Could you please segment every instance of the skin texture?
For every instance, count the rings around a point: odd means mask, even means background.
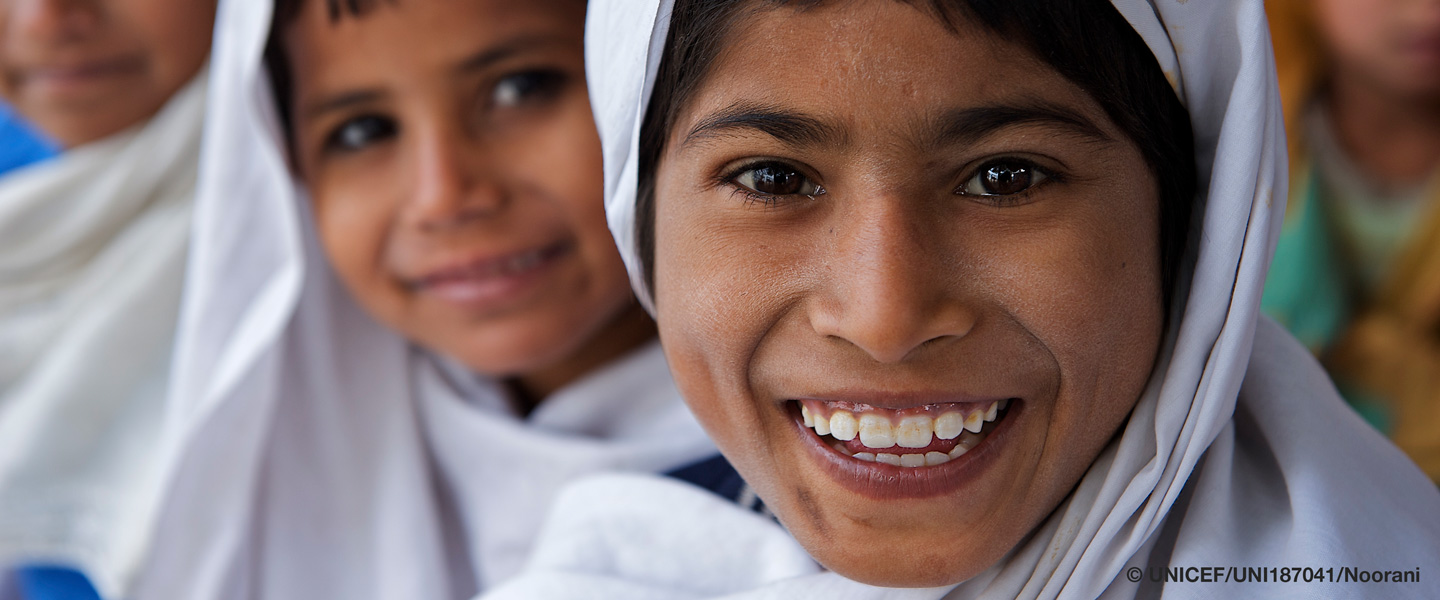
[[[283,36],[293,75],[294,157],[312,196],[323,246],[344,284],[374,317],[421,345],[457,359],[479,373],[516,379],[523,396],[536,400],[654,337],[654,325],[634,301],[626,274],[603,219],[601,151],[585,91],[582,46],[584,3],[572,0],[498,1],[407,0],[381,4],[366,14],[332,21],[323,1],[311,1]],[[501,290],[432,285],[434,274],[550,248],[546,263],[530,276],[501,282]]]
[[[101,139],[149,119],[198,72],[208,55],[215,12],[214,0],[11,0],[0,3],[0,95],[24,118],[64,147],[74,147]]]
[[[1328,99],[1332,118],[1342,144],[1361,167],[1377,180],[1407,186],[1425,182],[1440,161],[1440,0],[1316,0],[1316,14],[1320,31],[1332,60]]]
[[[865,583],[894,586],[933,586],[961,582],[996,563],[1050,514],[1117,431],[1143,390],[1158,351],[1162,325],[1156,181],[1139,153],[1091,97],[1020,48],[961,21],[953,32],[933,15],[893,0],[860,0],[761,11],[741,22],[670,136],[656,176],[656,287],[661,339],[683,394],[717,444],[801,543],[826,567]],[[891,408],[911,407],[937,398],[1018,398],[1023,409],[1003,418],[1008,433],[983,441],[962,485],[930,497],[880,498],[840,484],[806,448],[790,399],[840,396]],[[980,107],[1037,108],[1068,115],[1069,124],[1051,119],[1007,121],[981,134],[937,135],[947,115]],[[689,135],[716,115],[742,113],[759,106],[817,123],[774,135],[744,124]],[[1021,193],[987,197],[975,176],[999,162],[1046,171]],[[743,187],[758,180],[755,161],[785,164],[808,180],[800,194],[768,196]]]

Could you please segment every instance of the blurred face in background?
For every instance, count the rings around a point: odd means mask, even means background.
[[[208,57],[216,5],[215,0],[0,0],[0,96],[28,121],[63,146],[71,147],[95,141],[148,120],[197,73]]]
[[[653,325],[636,302],[606,224],[602,199],[601,151],[585,86],[583,39],[585,4],[582,0],[402,0],[378,3],[356,15],[333,16],[325,1],[309,0],[282,38],[291,73],[294,157],[313,199],[321,239],[332,264],[350,291],[373,316],[417,343],[458,360],[479,373],[515,378],[533,398],[539,398],[654,335]]]
[[[1316,7],[1320,30],[1338,67],[1393,95],[1440,100],[1440,0],[1317,0]]]

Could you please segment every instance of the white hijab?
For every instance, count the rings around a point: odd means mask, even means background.
[[[1403,455],[1344,406],[1323,372],[1304,349],[1272,322],[1259,318],[1259,299],[1284,208],[1286,178],[1285,142],[1266,18],[1261,0],[1112,0],[1151,48],[1192,117],[1204,212],[1197,220],[1199,247],[1184,313],[1170,333],[1172,341],[1122,433],[1098,458],[1069,498],[1037,530],[994,568],[950,590],[880,590],[825,573],[787,580],[723,540],[734,538],[776,547],[780,530],[755,520],[751,529],[690,536],[718,540],[689,563],[654,559],[687,551],[679,524],[647,516],[646,496],[663,496],[670,511],[694,494],[661,481],[592,481],[559,504],[530,571],[494,597],[701,598],[751,590],[742,597],[842,597],[1061,598],[1073,599],[1155,597],[1159,586],[1129,582],[1127,569],[1154,566],[1319,567],[1406,570],[1440,566],[1440,493]],[[592,99],[605,149],[607,213],[637,290],[647,297],[634,232],[639,128],[664,45],[672,0],[592,0],[586,36]],[[1226,584],[1170,584],[1162,590],[1167,597],[1277,596],[1331,598],[1440,597],[1440,578],[1423,571],[1420,584]],[[583,504],[598,497],[631,501],[626,511],[587,510]],[[706,563],[736,569],[733,586]],[[788,575],[805,575],[809,570],[797,566]],[[649,539],[650,550],[629,542]]]
[[[147,123],[0,178],[0,568],[22,561],[58,562],[81,568],[107,597],[122,594],[144,551],[162,471],[160,435],[173,339],[179,308],[204,106],[203,73],[179,92]]]
[[[207,135],[202,150],[193,247],[180,329],[172,406],[181,457],[168,488],[152,561],[140,583],[138,598],[192,600],[235,598],[447,599],[467,596],[519,570],[549,498],[568,480],[599,470],[663,471],[712,455],[716,451],[679,399],[657,344],[638,350],[552,395],[525,420],[513,415],[500,385],[412,347],[400,336],[370,319],[336,280],[317,241],[307,198],[287,169],[282,131],[262,58],[274,9],[270,1],[222,0],[218,8]]]

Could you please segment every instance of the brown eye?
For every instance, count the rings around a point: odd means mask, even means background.
[[[1007,196],[1022,193],[1050,178],[1044,172],[1030,164],[1020,161],[1008,160],[989,163],[981,167],[956,193],[971,196]]]
[[[772,196],[806,195],[811,196],[823,193],[823,189],[806,177],[796,169],[780,163],[763,163],[746,169],[733,178],[734,183],[760,194]]]
[[[537,69],[513,74],[501,79],[493,89],[491,101],[495,106],[504,107],[520,106],[525,103],[537,103],[557,96],[567,82],[565,74],[556,70]]]
[[[345,121],[327,136],[323,144],[326,151],[349,152],[356,152],[394,137],[398,131],[398,125],[393,119],[371,115],[365,115]]]

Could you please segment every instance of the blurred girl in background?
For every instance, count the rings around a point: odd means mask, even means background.
[[[408,0],[373,2],[236,0],[222,5],[217,32],[213,129],[204,150],[197,242],[176,382],[185,456],[166,506],[157,552],[141,598],[466,598],[513,575],[527,556],[541,516],[560,485],[600,470],[664,472],[715,454],[674,388],[650,318],[636,302],[604,218],[600,148],[586,92],[582,41],[586,4],[581,0]]]
[[[31,596],[51,588],[49,573],[72,580],[71,574],[39,568],[39,563],[80,569],[108,597],[127,595],[130,579],[144,556],[162,473],[160,433],[185,262],[204,105],[202,68],[209,52],[215,4],[212,0],[17,0],[0,3],[0,97],[44,142],[6,135],[6,154],[29,144],[28,162],[59,146],[64,151],[56,158],[0,176],[0,452],[0,571],[16,570],[14,585]]]
[[[1440,0],[1268,0],[1291,156],[1291,187],[1284,227],[1267,285],[1263,307],[1320,357],[1344,395],[1370,422],[1391,436],[1432,478],[1440,482]]]

